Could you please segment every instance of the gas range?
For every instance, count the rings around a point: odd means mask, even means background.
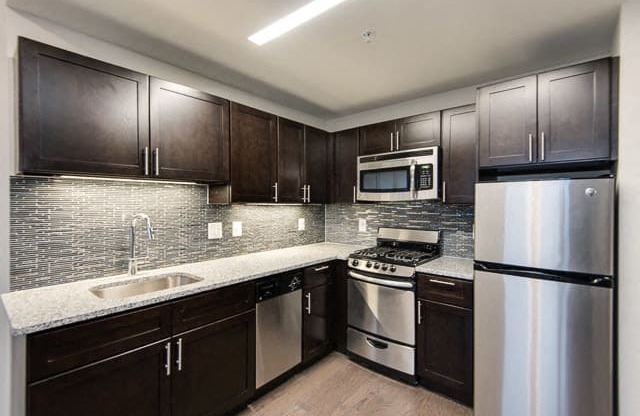
[[[404,278],[413,278],[417,266],[432,260],[440,256],[440,231],[414,230],[382,227],[378,229],[377,246],[356,251],[348,257],[348,264],[350,268],[371,273]]]

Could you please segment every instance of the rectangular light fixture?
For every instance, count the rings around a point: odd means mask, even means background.
[[[346,0],[315,0],[285,16],[247,38],[258,45],[262,45],[308,21]]]

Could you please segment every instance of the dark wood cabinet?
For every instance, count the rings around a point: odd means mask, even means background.
[[[328,160],[329,156],[328,152],[330,143],[329,136],[326,132],[309,126],[305,126],[305,183],[307,187],[307,202],[312,203],[326,203],[330,201],[328,195],[330,179]]]
[[[337,350],[346,354],[347,320],[347,315],[348,309],[347,300],[348,296],[347,291],[347,272],[348,274],[347,262],[343,260],[339,260],[334,263],[335,270],[334,277],[332,310],[334,311],[333,322],[333,337],[335,344]]]
[[[303,363],[309,363],[327,354],[333,349],[332,326],[331,288],[333,283],[333,264],[326,263],[304,269],[303,288],[303,326],[302,355]]]
[[[229,102],[218,97],[177,84],[151,77],[150,84],[150,150],[152,159],[150,175],[158,178],[195,180],[209,182],[229,182]]]
[[[396,120],[396,126],[397,142],[394,150],[407,150],[411,149],[435,146],[439,146],[441,141],[441,116],[439,111]]]
[[[19,38],[19,94],[20,170],[27,173],[77,173],[124,176],[144,176],[144,148],[149,146],[148,76],[23,38]]]
[[[442,144],[443,164],[442,168],[443,176],[443,203],[474,203],[474,185],[476,181],[477,169],[476,146],[477,129],[475,105],[471,105],[442,111]]]
[[[479,88],[478,93],[479,133],[479,167],[486,168],[509,166],[553,164],[573,162],[606,161],[612,157],[611,112],[611,59],[603,59]]]
[[[277,202],[294,203],[301,203],[306,202],[305,191],[303,191],[304,182],[305,154],[305,144],[304,125],[282,118],[278,118],[278,152],[277,161],[278,167],[277,178],[278,176],[277,185],[278,197]]]
[[[390,152],[395,149],[396,136],[395,135],[395,121],[387,121],[362,127],[359,130],[359,155],[364,155]]]
[[[429,389],[446,395],[469,405],[473,403],[473,282],[438,276],[418,275],[417,329],[416,333],[417,373],[421,384]]]
[[[231,180],[232,186],[231,197],[233,202],[274,202],[275,192],[275,184],[277,180],[277,116],[232,102],[231,107]]]
[[[332,139],[333,148],[332,153],[331,162],[333,174],[332,193],[331,202],[338,203],[356,203],[357,173],[357,165],[359,133],[357,128],[334,133]]]

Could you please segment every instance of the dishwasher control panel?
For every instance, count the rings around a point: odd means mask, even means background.
[[[281,295],[298,290],[302,288],[302,278],[303,274],[300,270],[300,272],[282,274],[264,279],[256,283],[256,301],[259,302]]]

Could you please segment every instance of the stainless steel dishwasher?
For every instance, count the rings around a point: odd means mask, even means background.
[[[260,387],[296,366],[301,362],[302,316],[302,272],[295,272],[282,274],[260,281],[256,285],[256,389]]]

